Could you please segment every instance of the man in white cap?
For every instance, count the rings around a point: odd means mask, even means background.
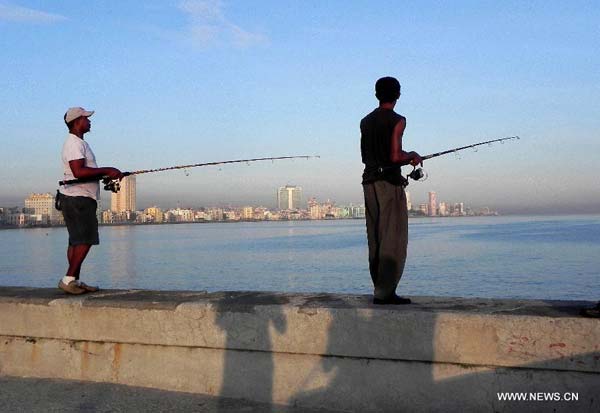
[[[82,294],[87,292],[99,291],[98,287],[91,286],[79,281],[81,266],[92,245],[99,245],[98,224],[96,214],[99,195],[99,180],[106,175],[112,179],[122,179],[123,175],[120,170],[112,167],[97,167],[95,156],[87,142],[84,141],[84,134],[90,131],[91,124],[89,117],[93,115],[94,111],[87,111],[79,106],[68,109],[64,116],[64,120],[69,130],[69,134],[66,139],[62,151],[62,158],[65,180],[80,179],[92,180],[82,183],[65,185],[60,189],[58,201],[69,233],[69,243],[67,254],[69,265],[66,275],[59,282],[58,287],[69,294]]]

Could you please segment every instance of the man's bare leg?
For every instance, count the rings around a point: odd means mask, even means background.
[[[79,280],[80,273],[82,264],[86,257],[91,247],[91,244],[81,244],[77,245],[69,245],[67,252],[67,256],[69,264],[69,267],[67,271],[66,276],[74,277],[77,280]]]

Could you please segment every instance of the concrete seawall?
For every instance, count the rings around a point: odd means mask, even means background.
[[[0,287],[0,375],[73,379],[117,383],[292,405],[354,411],[583,411],[600,410],[600,320],[578,317],[578,308],[593,303],[415,297],[413,305],[396,307],[371,305],[369,296],[224,292],[105,291],[80,297],[68,297],[55,289]],[[500,401],[497,393],[528,393],[528,397],[553,398],[549,401]],[[556,400],[575,396],[578,400]]]

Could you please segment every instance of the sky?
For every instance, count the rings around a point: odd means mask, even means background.
[[[67,132],[62,118],[67,108],[77,105],[93,110],[92,131],[85,136],[101,166],[114,166],[125,171],[213,161],[287,155],[320,155],[319,159],[258,163],[194,169],[137,176],[138,206],[275,205],[277,187],[288,184],[302,186],[305,198],[332,199],[339,204],[362,203],[359,120],[377,106],[373,86],[379,76],[396,76],[402,84],[402,95],[395,110],[408,118],[402,147],[424,155],[489,139],[518,135],[522,139],[431,160],[424,165],[429,179],[408,185],[413,203],[426,202],[428,191],[436,191],[438,201],[463,202],[472,207],[488,206],[504,213],[600,213],[600,5],[594,1],[416,1],[377,3],[366,1],[169,1],[165,0],[84,2],[78,1],[0,1],[0,206],[22,205],[28,193],[54,192],[62,175],[60,151]]]

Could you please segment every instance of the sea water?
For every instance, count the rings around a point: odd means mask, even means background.
[[[364,220],[333,220],[329,221],[310,221],[215,223],[164,225],[110,226],[100,227],[101,245],[93,247],[82,268],[82,280],[103,288],[181,290],[245,290],[371,294],[372,286],[368,270],[366,232]],[[407,262],[398,292],[407,295],[452,296],[473,297],[600,300],[600,216],[507,216],[501,217],[415,218],[409,219],[409,248]],[[67,231],[60,228],[13,229],[0,231],[0,285],[46,287],[54,287],[66,269]]]

